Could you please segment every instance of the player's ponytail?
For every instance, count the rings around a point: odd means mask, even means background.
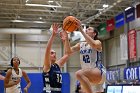
[[[94,38],[94,40],[98,40],[98,33],[97,29],[94,28],[94,31],[96,34]]]

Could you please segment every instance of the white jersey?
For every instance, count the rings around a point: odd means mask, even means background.
[[[81,42],[80,45],[80,60],[82,69],[93,68],[98,67],[101,72],[102,78],[100,82],[99,83],[99,84],[93,86],[94,92],[103,92],[103,88],[102,84],[104,83],[106,79],[105,80],[106,76],[106,70],[104,66],[102,65],[101,60],[101,54],[100,53],[102,52],[99,52],[91,47],[88,43],[87,45],[87,42]]]
[[[88,44],[86,43],[88,42],[81,42],[80,45],[80,60],[82,69],[91,68],[92,68],[96,67],[97,55],[97,51],[94,49]]]
[[[18,84],[8,88],[6,88],[6,93],[22,93],[21,88],[20,81]],[[14,81],[13,82],[18,80],[18,79],[22,77],[22,71],[19,67],[19,74],[16,74],[15,70],[12,68],[12,74],[10,78],[10,81]]]

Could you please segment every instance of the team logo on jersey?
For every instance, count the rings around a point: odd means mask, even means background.
[[[16,81],[20,78],[18,77],[12,77],[13,82],[14,81]]]
[[[92,49],[88,49],[84,50],[80,50],[80,54],[85,54],[92,53]]]
[[[50,78],[45,78],[45,82],[50,82],[49,79]]]

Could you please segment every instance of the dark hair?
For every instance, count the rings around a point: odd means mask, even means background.
[[[87,26],[86,29],[90,27],[92,27],[94,32],[96,33],[95,38],[94,36],[94,40],[98,40],[98,34],[99,34],[96,28],[91,26]]]
[[[98,32],[96,28],[94,28],[94,31],[96,34],[94,38],[96,40],[98,40]]]
[[[11,65],[13,68],[13,59],[15,58],[14,56],[11,60]],[[19,63],[20,65],[20,61],[19,59]]]

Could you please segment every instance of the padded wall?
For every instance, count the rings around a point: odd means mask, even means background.
[[[3,80],[0,80],[0,93],[4,93],[4,84]]]
[[[28,73],[28,75],[31,81],[31,86],[28,91],[30,93],[41,93],[41,92],[43,89],[43,85],[42,74],[40,73]],[[21,84],[22,90],[23,90],[26,85],[26,83],[24,79],[22,78]]]
[[[29,89],[29,93],[41,93],[43,89],[43,83],[42,74],[40,73],[28,73],[28,75],[30,79],[32,84],[30,88]],[[70,93],[70,77],[69,73],[64,73],[62,74],[63,80],[62,78],[63,83],[62,86],[62,93]],[[23,89],[26,85],[26,83],[24,79],[22,77],[22,81],[21,83],[22,91]]]
[[[70,77],[69,73],[63,73],[62,76],[63,77],[62,82],[63,82],[62,87],[62,93],[70,93]]]
[[[43,89],[43,86],[42,73],[28,73],[28,75],[30,79],[32,84],[30,88],[29,89],[28,93],[41,93]],[[63,73],[62,76],[63,77],[62,82],[63,80],[62,89],[62,93],[70,93],[70,77],[69,73]],[[4,93],[4,84],[3,80],[0,80],[0,93]],[[24,79],[22,77],[21,82],[22,92],[23,90],[26,85],[26,83]]]

